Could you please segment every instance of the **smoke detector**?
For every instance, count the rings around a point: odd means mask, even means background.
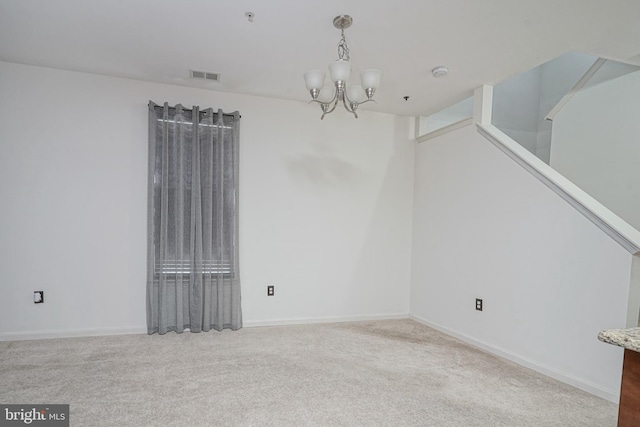
[[[439,66],[432,69],[432,76],[438,78],[443,77],[447,75],[449,70],[448,71],[448,67],[444,66]]]

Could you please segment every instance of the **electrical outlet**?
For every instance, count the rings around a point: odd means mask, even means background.
[[[476,310],[481,311],[483,311],[483,300],[481,299],[476,298]]]
[[[274,296],[274,285],[267,285],[267,296]]]
[[[34,302],[35,304],[44,303],[44,291],[34,291]]]

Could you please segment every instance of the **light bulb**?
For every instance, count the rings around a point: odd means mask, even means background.
[[[362,86],[366,89],[376,89],[379,87],[382,75],[381,71],[377,69],[369,69],[362,72],[361,75]]]
[[[359,103],[363,102],[366,98],[366,95],[364,89],[359,85],[349,85],[347,88],[347,95],[348,99],[352,102]]]
[[[331,79],[334,83],[338,81],[346,82],[349,78],[351,69],[351,65],[349,61],[342,60],[338,60],[329,65]]]
[[[335,93],[335,88],[327,86],[326,86],[322,88],[318,97],[318,101],[322,102],[323,103],[328,103],[332,101]]]
[[[304,74],[305,83],[308,91],[315,89],[320,89],[324,86],[325,73],[320,70],[310,70]]]

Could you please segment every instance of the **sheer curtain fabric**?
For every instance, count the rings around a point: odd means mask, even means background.
[[[239,113],[223,114],[221,110],[192,108],[188,110],[181,105],[171,107],[166,103],[162,106],[149,102],[149,177],[148,200],[147,323],[148,333],[183,332],[187,327],[193,332],[228,329],[236,330],[242,327],[238,249],[238,166]]]

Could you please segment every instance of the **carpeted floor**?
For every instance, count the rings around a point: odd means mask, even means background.
[[[617,406],[604,400],[472,347],[411,320],[380,321],[254,328],[196,334],[136,335],[0,342],[0,403],[70,403],[71,426],[463,426],[594,426],[616,426]]]

